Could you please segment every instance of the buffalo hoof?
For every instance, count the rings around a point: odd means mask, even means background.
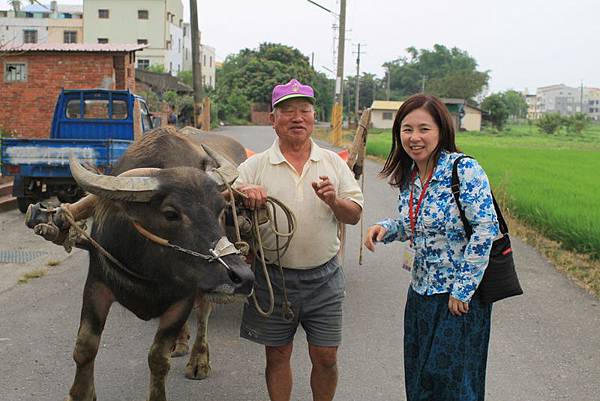
[[[197,361],[190,361],[186,364],[185,374],[186,378],[194,380],[202,380],[207,378],[211,373],[211,368],[209,364],[202,364]]]
[[[188,354],[189,352],[189,347],[187,342],[176,342],[172,349],[171,353],[171,357],[175,358],[176,357],[180,357]]]
[[[97,401],[97,398],[95,393],[94,391],[91,398],[89,398],[88,397],[89,401]],[[80,401],[74,399],[70,396],[68,396],[65,401]]]

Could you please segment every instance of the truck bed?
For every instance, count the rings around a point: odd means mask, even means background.
[[[12,176],[19,175],[31,177],[71,177],[69,166],[69,155],[73,155],[80,161],[96,167],[105,173],[110,173],[114,165],[127,149],[132,142],[128,140],[101,139],[26,139],[2,138],[1,146],[2,175]]]

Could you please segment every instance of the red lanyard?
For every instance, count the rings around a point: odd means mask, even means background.
[[[415,170],[413,174],[410,194],[409,201],[409,214],[411,230],[411,244],[415,243],[414,242],[414,236],[416,224],[422,202],[431,180],[433,173],[433,168],[423,186],[423,187],[417,203],[416,209],[413,213],[413,200],[414,184],[416,179],[417,171]]]

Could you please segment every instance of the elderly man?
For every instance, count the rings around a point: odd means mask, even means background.
[[[275,310],[268,319],[260,316],[252,305],[245,305],[240,333],[242,337],[265,346],[266,354],[266,381],[271,401],[290,401],[292,386],[292,372],[290,363],[295,332],[300,323],[306,333],[312,368],[310,380],[314,401],[333,400],[337,384],[337,351],[342,336],[342,305],[344,297],[344,275],[337,255],[340,245],[337,230],[337,223],[357,224],[362,212],[363,196],[350,170],[338,155],[317,145],[311,138],[315,123],[314,92],[312,88],[293,79],[286,84],[276,86],[272,93],[272,112],[269,117],[277,136],[272,146],[267,150],[250,158],[239,166],[238,188],[248,196],[247,206],[254,208],[264,204],[268,195],[277,198],[290,208],[297,218],[297,227],[289,248],[281,260],[283,281],[274,254],[264,252],[271,264],[270,274],[275,294]],[[259,301],[267,298],[265,278],[258,272],[255,288]],[[276,245],[273,232],[266,224],[261,230],[266,248],[274,249]],[[282,282],[288,292],[284,298]]]

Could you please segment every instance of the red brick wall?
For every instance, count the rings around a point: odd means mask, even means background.
[[[109,89],[135,89],[135,71],[128,55],[106,53],[30,52],[25,54],[3,56],[0,61],[3,72],[5,62],[27,62],[27,82],[4,82],[4,76],[0,75],[0,128],[15,133],[20,137],[49,137],[55,103],[62,88],[69,89],[98,88],[109,82],[113,82]]]

